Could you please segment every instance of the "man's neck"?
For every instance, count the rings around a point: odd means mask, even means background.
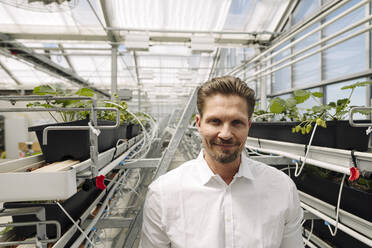
[[[212,171],[214,174],[218,174],[224,180],[227,185],[229,185],[233,179],[236,173],[238,172],[241,160],[241,156],[238,157],[235,161],[228,163],[221,163],[214,160],[205,152],[204,153],[204,158],[206,161],[209,167]]]

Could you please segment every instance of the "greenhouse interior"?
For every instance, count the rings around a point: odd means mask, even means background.
[[[372,2],[368,0],[66,0],[0,0],[0,247],[85,248],[89,247],[140,248],[241,248],[246,247],[279,248],[359,248],[372,247],[372,90]]]

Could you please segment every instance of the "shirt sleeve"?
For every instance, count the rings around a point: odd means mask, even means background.
[[[156,181],[150,185],[147,193],[145,202],[143,210],[143,219],[141,237],[139,245],[139,248],[170,248],[170,241],[165,231],[165,227],[162,222],[162,213],[161,192],[160,188],[159,181]]]
[[[280,248],[303,248],[304,245],[301,233],[301,224],[303,217],[303,211],[300,206],[300,202],[297,189],[295,185],[291,179],[289,184],[290,184],[289,206],[286,217],[286,222],[284,230],[283,237]]]

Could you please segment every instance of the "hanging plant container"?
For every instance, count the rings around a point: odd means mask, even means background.
[[[90,157],[90,149],[89,130],[49,130],[47,136],[47,145],[42,145],[43,135],[43,130],[49,126],[88,126],[89,119],[80,120],[71,122],[58,123],[29,127],[28,131],[35,131],[45,159],[49,163],[69,159],[84,161]],[[102,129],[98,138],[98,151],[102,152],[115,146],[118,139],[125,139],[126,135],[126,124],[125,124],[113,129]],[[98,120],[97,123],[100,126],[111,126],[115,125],[115,122],[106,120]]]
[[[138,124],[131,123],[129,124],[128,125],[127,130],[127,134],[126,138],[129,139],[130,139],[136,136],[140,133],[141,126]]]
[[[349,150],[366,151],[368,150],[369,135],[366,135],[366,127],[351,127],[348,121],[340,120],[342,121],[326,121],[327,128],[317,127],[312,143],[312,145],[333,148]],[[282,141],[303,144],[308,144],[311,136],[311,132],[304,135],[300,133],[293,133],[292,129],[300,123],[298,122],[253,122],[250,129],[249,134],[250,137]],[[368,123],[371,121],[367,121],[359,121],[355,123],[363,122]]]
[[[337,203],[340,186],[340,182],[335,182],[329,179],[318,176],[308,173],[303,173],[301,176],[296,178],[292,178],[296,185],[297,189],[334,206],[337,206]],[[350,213],[360,217],[372,223],[372,214],[371,210],[372,200],[372,192],[368,192],[357,189],[344,184],[342,194],[340,205],[340,208]]]

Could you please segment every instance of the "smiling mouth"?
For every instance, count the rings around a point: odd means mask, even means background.
[[[235,146],[234,144],[214,144],[214,145],[224,148],[231,148]]]

